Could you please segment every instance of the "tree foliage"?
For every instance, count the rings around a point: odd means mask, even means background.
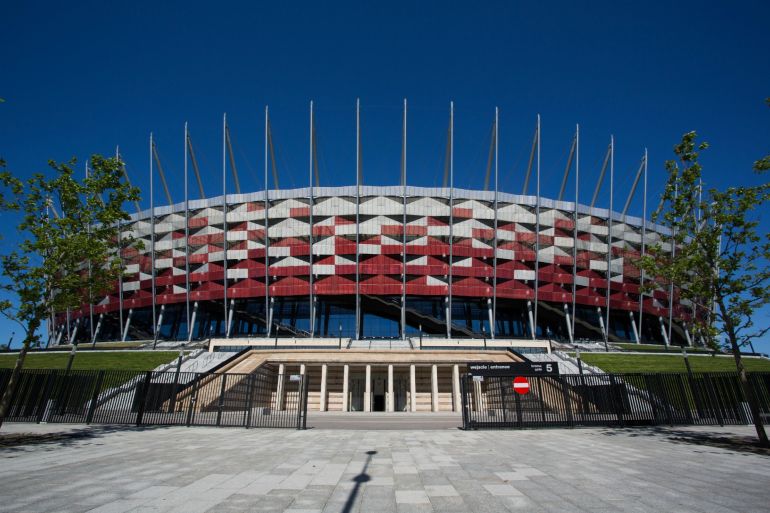
[[[681,300],[688,300],[692,305],[692,320],[690,325],[697,337],[701,335],[715,343],[720,333],[724,334],[735,358],[737,368],[745,387],[746,381],[745,369],[740,356],[740,348],[768,332],[770,326],[757,324],[756,313],[770,302],[770,233],[762,233],[760,229],[760,213],[770,199],[770,183],[751,186],[732,186],[722,190],[713,188],[703,191],[700,153],[708,148],[707,143],[698,143],[696,132],[689,132],[674,149],[677,159],[666,162],[668,177],[660,208],[653,214],[653,220],[669,228],[669,234],[649,246],[647,254],[639,264],[649,276],[660,276],[666,284],[675,283]],[[761,420],[757,431],[762,442],[768,443],[764,431],[760,434]]]
[[[19,324],[24,331],[22,350],[14,372],[22,367],[25,350],[42,342],[41,325],[51,313],[80,308],[107,292],[123,271],[117,246],[119,222],[131,219],[122,207],[125,202],[139,199],[139,191],[125,182],[122,164],[118,159],[94,155],[91,159],[91,173],[84,179],[76,178],[74,170],[75,160],[65,163],[48,162],[54,173],[37,173],[24,180],[15,176],[0,162],[0,212],[15,213],[19,221],[16,227],[18,240],[14,248],[0,255],[0,285],[4,298],[0,303],[0,314]],[[136,243],[130,237],[121,240],[124,247]],[[0,423],[4,415],[5,396],[0,406]],[[9,382],[6,392],[12,388]]]
[[[759,231],[759,216],[762,206],[770,200],[770,183],[753,186],[732,186],[722,190],[712,188],[702,192],[702,168],[698,161],[699,153],[707,148],[707,143],[697,143],[695,131],[684,135],[681,142],[673,150],[679,159],[666,162],[669,177],[664,191],[662,208],[653,214],[653,220],[669,228],[671,233],[650,247],[641,265],[648,274],[661,277],[677,286],[681,297],[693,303],[694,317],[692,325],[695,332],[710,338],[716,337],[718,327],[741,347],[769,331],[769,326],[756,326],[754,313],[770,302],[770,234]],[[676,244],[675,257],[671,255],[670,246]]]

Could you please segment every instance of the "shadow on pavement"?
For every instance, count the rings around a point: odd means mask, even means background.
[[[342,510],[343,513],[350,513],[353,509],[357,495],[362,484],[371,480],[371,477],[366,472],[367,469],[372,459],[373,455],[377,454],[377,451],[367,451],[368,457],[361,472],[353,478],[355,484]]]
[[[766,456],[770,456],[770,449],[760,447],[755,436],[721,432],[695,431],[658,427],[656,428],[632,428],[606,429],[601,432],[606,436],[613,436],[624,435],[630,437],[657,437],[675,443],[688,444],[732,450],[737,452],[750,453]]]
[[[52,448],[65,447],[79,445],[83,442],[93,441],[111,433],[151,431],[165,428],[170,426],[143,426],[139,427],[127,425],[102,425],[96,426],[78,427],[58,431],[42,432],[0,432],[0,453],[6,453],[25,450],[25,447],[43,445]]]

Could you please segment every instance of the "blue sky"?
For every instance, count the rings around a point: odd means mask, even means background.
[[[228,112],[242,189],[262,189],[263,106],[270,105],[282,189],[307,184],[308,101],[315,100],[322,185],[352,184],[355,179],[355,98],[362,98],[363,179],[369,184],[394,184],[399,180],[401,100],[409,99],[409,184],[441,185],[449,100],[455,101],[455,183],[457,187],[482,188],[494,106],[500,107],[500,189],[520,192],[536,115],[542,115],[543,195],[556,195],[576,122],[581,124],[581,185],[584,195],[593,188],[610,134],[616,137],[616,203],[622,204],[645,146],[650,150],[650,196],[662,190],[663,162],[683,132],[695,130],[712,145],[703,159],[707,184],[719,187],[760,182],[750,169],[753,161],[770,152],[770,110],[763,102],[770,94],[770,48],[765,27],[770,11],[768,2],[540,2],[377,2],[269,2],[133,2],[17,2],[4,6],[0,44],[0,63],[0,154],[19,175],[44,170],[48,159],[84,158],[92,153],[112,153],[119,144],[133,181],[145,188],[148,181],[148,135],[153,130],[175,202],[182,200],[183,123],[189,121],[208,196],[221,193],[221,116]],[[14,326],[0,320],[0,341],[5,342]],[[770,353],[770,337],[756,347]],[[638,197],[630,210],[638,214],[642,207]],[[6,232],[2,245],[13,244],[13,235]]]

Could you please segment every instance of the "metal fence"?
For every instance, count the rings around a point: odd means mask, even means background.
[[[752,422],[748,401],[736,373],[663,373],[659,374],[608,374],[541,376],[526,376],[530,390],[522,395],[513,390],[514,376],[486,377],[466,375],[461,378],[463,425],[464,429],[595,426],[684,425],[710,425],[747,424]],[[760,405],[760,412],[765,422],[770,414],[770,373],[750,373],[749,378],[750,389]]]
[[[279,375],[271,366],[264,366],[249,374],[218,373],[105,371],[22,370],[5,421],[64,423],[92,423],[109,424],[267,427],[304,429],[306,425],[307,407],[307,380],[304,376],[290,377]],[[11,370],[0,370],[0,395],[4,392],[11,375]]]

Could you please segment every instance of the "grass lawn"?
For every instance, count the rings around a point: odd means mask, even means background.
[[[73,365],[73,369],[80,370],[90,369],[109,370],[131,370],[135,371],[150,370],[162,364],[169,362],[178,357],[178,351],[121,351],[115,352],[81,351],[77,353]],[[25,369],[65,369],[70,352],[56,353],[32,353],[27,355],[24,364]],[[0,358],[0,368],[12,368],[17,358],[17,354],[2,354]]]
[[[581,353],[582,361],[608,372],[619,373],[644,372],[686,372],[685,364],[681,355],[633,355],[618,353],[610,354],[588,353]],[[732,356],[689,356],[689,362],[694,372],[735,372],[736,368]],[[754,358],[743,358],[744,364],[749,371],[761,371],[770,372],[770,360]]]
[[[664,345],[645,344],[625,343],[612,343],[611,345],[617,346],[617,347],[626,351],[643,352],[655,352],[664,353],[666,350]],[[687,353],[710,353],[711,350],[703,348],[693,348],[687,347]],[[681,348],[678,346],[668,348],[668,352],[681,353]]]

